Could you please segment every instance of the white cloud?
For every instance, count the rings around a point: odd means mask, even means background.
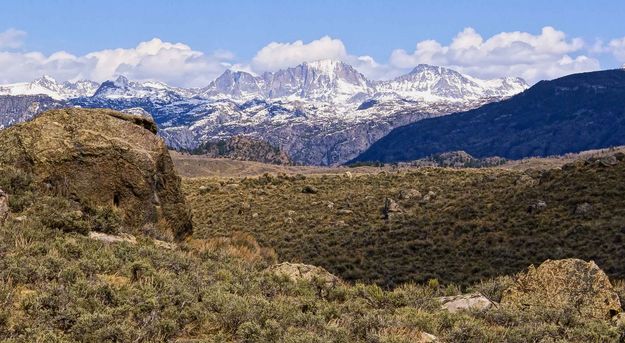
[[[195,50],[183,43],[165,42],[157,38],[142,42],[132,48],[105,49],[78,56],[64,51],[58,51],[48,55],[38,52],[22,52],[25,32],[13,29],[0,33],[0,83],[20,82],[35,79],[46,73],[60,80],[91,79],[95,81],[102,81],[124,75],[133,80],[159,80],[173,85],[187,87],[201,87],[207,85],[227,68],[257,73],[295,66],[303,62],[324,59],[337,59],[350,64],[371,79],[389,79],[407,72],[421,63],[445,66],[476,77],[491,78],[506,76],[521,76],[531,83],[544,79],[551,79],[567,74],[600,69],[599,61],[588,54],[613,54],[620,62],[625,62],[625,38],[614,39],[605,44],[598,40],[593,46],[587,46],[580,38],[567,38],[565,33],[547,26],[538,34],[523,32],[503,32],[486,38],[471,28],[467,28],[456,35],[448,45],[432,40],[424,40],[417,43],[414,51],[410,52],[399,49],[392,51],[388,61],[380,62],[369,56],[359,56],[350,54],[344,43],[339,39],[327,36],[308,42],[273,42],[260,49],[250,61],[238,61],[232,52],[221,50],[209,53]]]
[[[625,62],[625,37],[618,39],[614,39],[609,42],[607,46],[608,51],[612,53],[616,59],[620,62]]]
[[[11,28],[3,32],[0,32],[0,48],[4,48],[15,49],[21,47],[26,36],[26,32]]]
[[[490,78],[506,76],[520,76],[531,82],[535,82],[541,79],[550,79],[572,73],[599,69],[599,62],[595,59],[582,54],[585,44],[580,38],[567,39],[566,34],[551,27],[544,27],[540,34],[535,35],[525,32],[503,32],[485,39],[472,28],[467,28],[454,37],[451,43],[447,46],[433,40],[422,41],[417,44],[414,53],[399,49],[392,52],[389,62],[392,67],[403,69],[413,67],[419,63],[423,63],[446,66],[477,77]]]
[[[233,54],[226,51],[218,51],[209,55],[192,49],[185,44],[164,42],[157,38],[148,41],[139,43],[136,47],[103,50],[89,53],[80,57],[63,51],[56,52],[48,56],[38,52],[0,52],[0,67],[3,71],[0,81],[4,83],[30,80],[46,74],[61,80],[89,79],[97,81],[102,81],[123,75],[135,80],[157,80],[179,86],[194,87],[205,86],[226,69],[234,58]]]
[[[124,49],[104,50],[87,54],[84,59],[92,62],[94,66],[90,78],[98,80],[108,79],[119,74],[124,75],[131,79],[138,80],[156,79],[171,84],[197,87],[206,85],[222,72],[229,66],[229,62],[234,58],[233,54],[225,51],[218,51],[211,55],[207,55],[181,43],[174,43],[164,42],[157,38],[148,41],[139,43],[136,48]]]
[[[331,59],[344,60],[348,55],[345,46],[341,40],[332,38],[328,36],[321,37],[323,38],[306,43],[300,40],[290,43],[283,43],[273,42],[262,48],[253,58],[251,64],[251,68],[257,72],[268,71],[274,71],[280,69],[294,66],[302,63],[325,59]]]

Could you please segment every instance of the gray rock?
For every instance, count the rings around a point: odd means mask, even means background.
[[[616,165],[619,163],[619,160],[613,155],[609,156],[607,156],[600,159],[599,162],[600,164],[604,166],[609,167]]]
[[[406,190],[401,190],[398,195],[399,198],[403,200],[415,199],[419,199],[423,198],[421,192],[415,189],[408,189]]]
[[[330,273],[326,270],[324,268],[306,264],[285,262],[269,267],[267,271],[276,275],[284,276],[294,282],[303,281],[311,281],[315,280],[320,281],[326,287],[333,287],[341,283],[341,280],[336,276]]]
[[[382,210],[382,211],[384,218],[389,218],[392,213],[397,213],[402,212],[402,209],[396,201],[392,199],[387,197],[384,201],[384,206]]]
[[[588,216],[592,213],[593,209],[593,207],[590,203],[584,202],[585,203],[578,204],[575,209],[574,214],[580,216],[584,216],[584,217]]]
[[[420,200],[425,203],[426,203],[431,201],[436,195],[436,193],[432,191],[430,191]]]
[[[451,313],[455,313],[464,310],[476,310],[483,311],[489,309],[496,304],[481,294],[479,293],[471,293],[469,294],[465,294],[454,296],[439,297],[438,299],[441,303],[441,308]]]

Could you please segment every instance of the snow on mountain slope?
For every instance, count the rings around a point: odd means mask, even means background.
[[[231,137],[237,135],[252,135],[286,151],[297,164],[338,164],[353,158],[395,127],[426,118],[476,108],[486,103],[507,98],[528,88],[523,80],[514,78],[480,80],[443,67],[420,65],[409,73],[389,81],[371,81],[347,63],[331,60],[322,60],[259,75],[238,71],[226,71],[203,89],[188,89],[173,87],[157,81],[131,81],[122,76],[98,85],[89,81],[60,84],[48,77],[28,83],[0,86],[0,94],[46,94],[55,99],[65,99],[70,106],[112,108],[117,110],[146,111],[155,118],[162,135],[170,146],[181,149],[195,148],[204,141]]]
[[[131,82],[125,76],[120,76],[115,80],[110,80],[102,83],[93,96],[93,97],[109,99],[127,99],[148,98],[157,99],[163,101],[173,101],[192,96],[194,92],[193,90],[173,87],[161,82],[152,81],[140,82]]]
[[[323,60],[302,64],[294,67],[257,76],[244,72],[233,72],[228,70],[201,92],[201,96],[208,98],[216,97],[247,100],[255,98],[265,99],[308,100],[328,102],[338,105],[348,105],[352,103],[360,103],[371,98],[383,100],[401,99],[433,103],[438,102],[472,101],[508,97],[525,90],[528,86],[521,78],[509,78],[490,80],[477,79],[446,68],[427,65],[420,65],[413,69],[410,73],[389,81],[371,81],[346,63],[332,60]]]
[[[59,83],[50,76],[44,75],[45,76],[31,82],[0,85],[0,95],[46,95],[56,100],[61,100],[85,96],[92,96],[100,84],[92,81],[84,81],[71,82],[67,81],[62,83]]]
[[[408,99],[434,102],[438,101],[462,101],[484,99],[495,97],[509,97],[528,88],[524,80],[517,78],[509,78],[490,80],[482,80],[468,76],[447,68],[422,64],[414,68],[410,73],[385,82],[380,82],[377,86],[378,94],[385,95],[393,94]]]
[[[272,99],[281,98],[295,100],[314,100],[335,103],[347,103],[356,94],[370,94],[374,92],[373,83],[349,65],[339,61],[327,60],[308,62],[294,67],[273,72],[267,72],[260,76],[256,76],[246,72],[239,71],[235,72],[228,70],[200,92],[200,96],[207,98],[217,97],[248,100],[253,98]]]

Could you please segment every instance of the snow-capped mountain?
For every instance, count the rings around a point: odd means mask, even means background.
[[[391,96],[399,96],[405,98],[429,102],[448,101],[461,101],[509,97],[529,88],[523,79],[511,77],[491,80],[483,80],[471,77],[450,69],[436,66],[421,64],[414,68],[410,73],[385,82],[381,82],[377,84],[378,97]]]
[[[332,165],[350,160],[397,126],[408,124],[421,119],[471,109],[486,103],[507,98],[528,88],[523,80],[515,78],[480,80],[446,68],[424,65],[419,65],[409,73],[389,81],[374,81],[368,79],[350,65],[340,61],[322,60],[259,75],[241,71],[226,71],[202,90],[178,88],[154,81],[133,82],[122,76],[96,86],[92,83],[66,83],[60,84],[48,77],[25,84],[0,86],[0,91],[6,88],[5,94],[45,94],[55,99],[64,99],[69,106],[94,107],[106,107],[118,110],[146,111],[153,116],[159,126],[160,133],[171,147],[191,150],[206,141],[244,135],[263,140],[286,151],[296,163]]]
[[[93,97],[108,99],[125,99],[148,98],[157,99],[161,101],[173,101],[192,96],[195,93],[191,90],[181,88],[173,87],[161,82],[154,81],[136,82],[131,82],[125,76],[120,76],[115,80],[105,81],[99,86],[93,95]]]
[[[267,72],[258,77],[249,73],[240,71],[235,72],[228,70],[202,91],[200,95],[208,98],[218,96],[235,99],[251,99],[255,98],[268,99],[314,100],[335,103],[342,103],[349,102],[355,94],[370,94],[374,92],[373,82],[368,80],[351,66],[343,62],[331,60],[323,60],[314,62],[306,62],[294,67],[273,72]]]
[[[75,82],[71,82],[67,81],[62,83],[58,82],[53,78],[44,74],[44,76],[31,82],[0,85],[0,95],[46,95],[55,100],[61,100],[86,96],[92,96],[100,85],[96,82],[83,80]]]
[[[431,103],[444,102],[464,102],[509,97],[522,91],[528,87],[524,80],[510,77],[501,79],[483,80],[464,75],[451,69],[423,64],[416,67],[409,73],[389,81],[372,81],[344,62],[329,60],[322,60],[316,62],[304,63],[299,66],[257,76],[241,71],[235,72],[228,70],[198,94],[208,98],[217,97],[244,100],[255,99],[314,100],[344,105],[352,103],[360,103],[367,99],[387,100],[398,99]]]

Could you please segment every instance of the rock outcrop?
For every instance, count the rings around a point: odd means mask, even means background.
[[[399,213],[403,211],[397,202],[391,198],[386,197],[384,201],[384,205],[382,209],[382,212],[383,218],[387,219],[394,213]]]
[[[455,296],[451,296],[441,297],[437,299],[441,302],[441,308],[451,313],[455,313],[464,310],[477,310],[482,311],[491,308],[494,304],[491,300],[479,293],[471,293],[469,294],[464,294]]]
[[[504,291],[501,301],[501,305],[517,307],[522,309],[533,308],[570,309],[585,319],[609,319],[621,312],[621,305],[618,295],[614,290],[606,274],[593,262],[587,262],[577,259],[565,259],[561,260],[547,260],[538,267],[530,266],[526,272],[519,275],[514,285]]]
[[[339,278],[326,270],[324,268],[306,264],[286,262],[274,265],[268,268],[268,272],[281,276],[285,276],[286,277],[294,282],[301,281],[310,281],[317,280],[322,282],[325,287],[333,287],[341,282]]]
[[[85,207],[114,206],[121,213],[125,230],[131,233],[140,231],[143,226],[157,224],[161,237],[181,239],[192,232],[191,216],[180,188],[180,179],[176,174],[166,146],[162,139],[155,135],[156,126],[152,120],[140,116],[130,115],[110,110],[90,110],[73,108],[46,112],[31,121],[0,131],[0,164],[11,165],[32,173],[37,184],[47,191],[75,200]]]

